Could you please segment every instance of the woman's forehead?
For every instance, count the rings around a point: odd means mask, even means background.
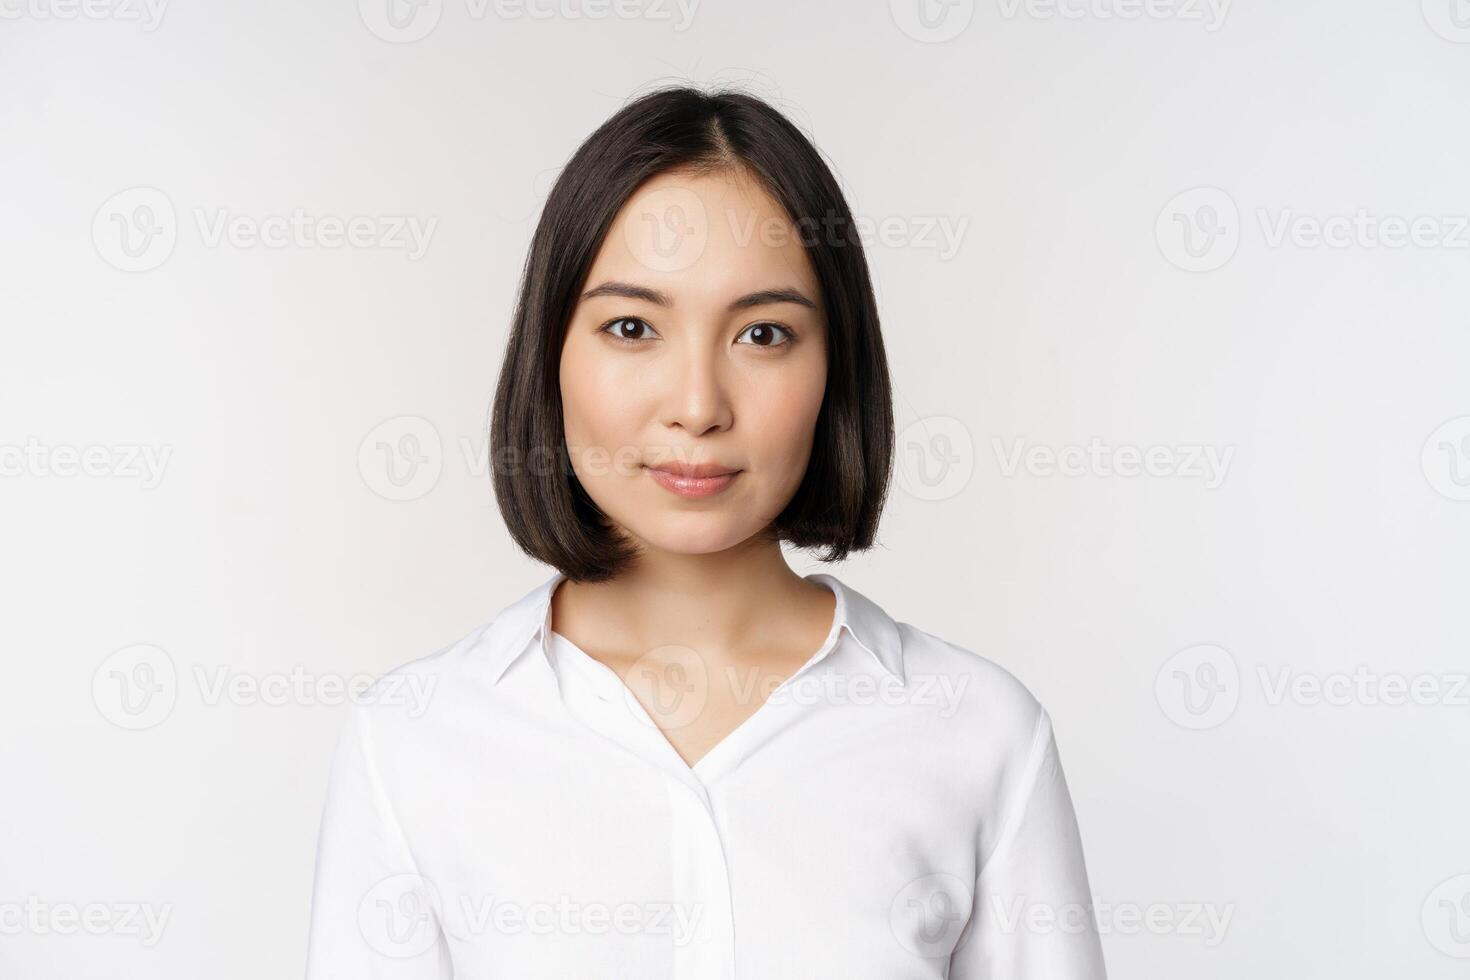
[[[720,301],[761,289],[792,287],[813,294],[816,280],[797,230],[779,204],[755,180],[720,172],[706,175],[663,174],[645,183],[621,208],[603,242],[587,279],[590,286],[606,280],[633,282],[658,290],[678,302]]]

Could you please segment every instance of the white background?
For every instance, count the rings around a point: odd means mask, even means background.
[[[795,554],[799,571],[831,570],[905,621],[999,661],[1026,682],[1052,712],[1087,847],[1113,977],[1462,977],[1470,966],[1470,709],[1466,555],[1470,552],[1469,195],[1470,8],[1456,0],[1251,3],[965,0],[920,19],[915,2],[727,2],[629,5],[634,16],[431,0],[395,29],[382,1],[255,5],[0,0],[0,466],[4,674],[0,687],[0,911],[0,976],[253,979],[300,975],[325,767],[344,709],[295,692],[278,704],[213,691],[216,680],[372,675],[450,643],[546,577],[509,544],[483,466],[485,424],[522,262],[545,192],[579,141],[628,99],[662,82],[732,83],[770,99],[808,132],[834,165],[855,212],[889,231],[869,245],[904,438],[880,547],[832,570]],[[309,230],[270,247],[245,236],[297,213],[316,232],[362,215],[364,242],[329,247]],[[109,916],[95,935],[15,925],[26,903]],[[146,680],[155,667],[152,715],[128,715],[117,679]],[[121,921],[128,905],[169,915],[158,942]],[[1110,463],[1159,446],[1153,474],[1121,475]],[[419,255],[393,227],[400,217],[431,230]],[[1048,468],[1047,450],[1082,465]]]

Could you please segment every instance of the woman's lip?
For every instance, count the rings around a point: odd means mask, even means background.
[[[656,482],[667,489],[682,496],[694,498],[707,497],[718,493],[725,489],[741,471],[736,471],[717,476],[699,477],[688,477],[650,467],[645,467]]]

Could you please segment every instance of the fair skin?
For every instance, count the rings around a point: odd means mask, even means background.
[[[638,558],[607,583],[561,582],[552,598],[552,628],[617,674],[686,763],[692,766],[760,708],[773,688],[803,665],[825,639],[835,613],[833,593],[793,572],[767,528],[796,493],[809,459],[826,383],[826,330],[818,284],[795,229],[778,204],[747,173],[731,171],[705,175],[668,172],[647,181],[621,209],[594,260],[566,334],[559,368],[568,452],[577,477],[595,503],[638,548]],[[652,477],[650,466],[713,463],[737,472],[720,491],[697,498],[673,491]]]

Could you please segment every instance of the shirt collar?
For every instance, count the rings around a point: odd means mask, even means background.
[[[805,578],[826,585],[836,596],[834,623],[839,631],[844,629],[902,686],[905,680],[900,635],[896,622],[875,602],[829,573],[811,573]],[[545,652],[550,630],[551,598],[556,586],[566,576],[557,570],[548,578],[502,611],[491,624],[489,662],[491,683],[497,683],[509,667],[534,641]]]

